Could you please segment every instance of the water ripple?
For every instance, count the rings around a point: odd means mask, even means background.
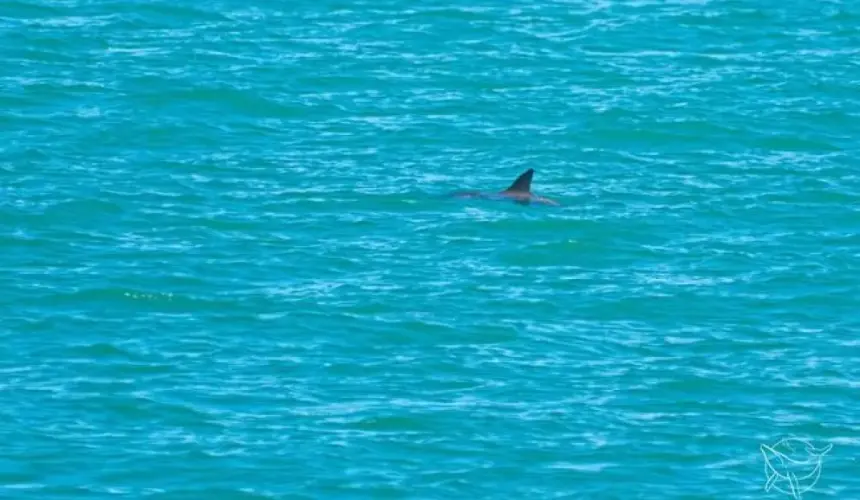
[[[391,1],[252,6],[235,2],[70,2],[7,2],[0,16],[0,51],[7,63],[0,73],[0,340],[0,484],[9,498],[125,495],[155,498],[282,498],[500,495],[508,497],[659,498],[713,497],[760,498],[765,482],[757,446],[792,434],[835,444],[814,493],[850,498],[860,489],[851,456],[857,449],[857,320],[860,180],[854,165],[860,106],[854,34],[860,11],[851,3],[765,5],[709,1],[574,1],[407,5]],[[525,168],[536,168],[535,190],[565,203],[560,209],[455,201],[439,196],[453,189],[501,189]]]

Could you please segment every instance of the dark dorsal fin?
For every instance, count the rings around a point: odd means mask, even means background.
[[[530,193],[531,183],[534,172],[531,168],[524,172],[512,183],[510,187],[505,190],[505,192],[509,192]]]

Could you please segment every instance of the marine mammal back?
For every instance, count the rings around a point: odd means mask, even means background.
[[[526,205],[531,203],[535,203],[556,206],[560,206],[560,204],[550,199],[534,195],[531,191],[531,185],[535,171],[531,167],[518,176],[507,189],[496,193],[488,193],[477,191],[462,191],[454,193],[453,196],[460,198],[508,199],[517,203]]]

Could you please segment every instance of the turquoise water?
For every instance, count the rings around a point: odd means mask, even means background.
[[[264,2],[10,1],[0,4],[0,426],[0,497],[8,499],[131,498],[174,499],[403,498],[792,499],[767,485],[762,446],[793,436],[831,448],[806,498],[860,499],[860,145],[860,3],[747,1],[652,2]],[[564,204],[555,208],[447,198],[452,190],[501,190],[526,168],[535,168],[534,191]]]

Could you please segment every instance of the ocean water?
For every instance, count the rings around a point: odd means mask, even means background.
[[[0,4],[0,478],[0,498],[12,500],[107,498],[194,499],[794,499],[860,499],[860,3],[848,1],[375,1],[255,2],[8,0]],[[501,190],[527,168],[535,168],[534,191],[563,203],[556,207],[449,198],[451,190]],[[819,461],[794,440],[794,485],[778,476],[770,487],[763,448],[792,437],[829,450]]]

